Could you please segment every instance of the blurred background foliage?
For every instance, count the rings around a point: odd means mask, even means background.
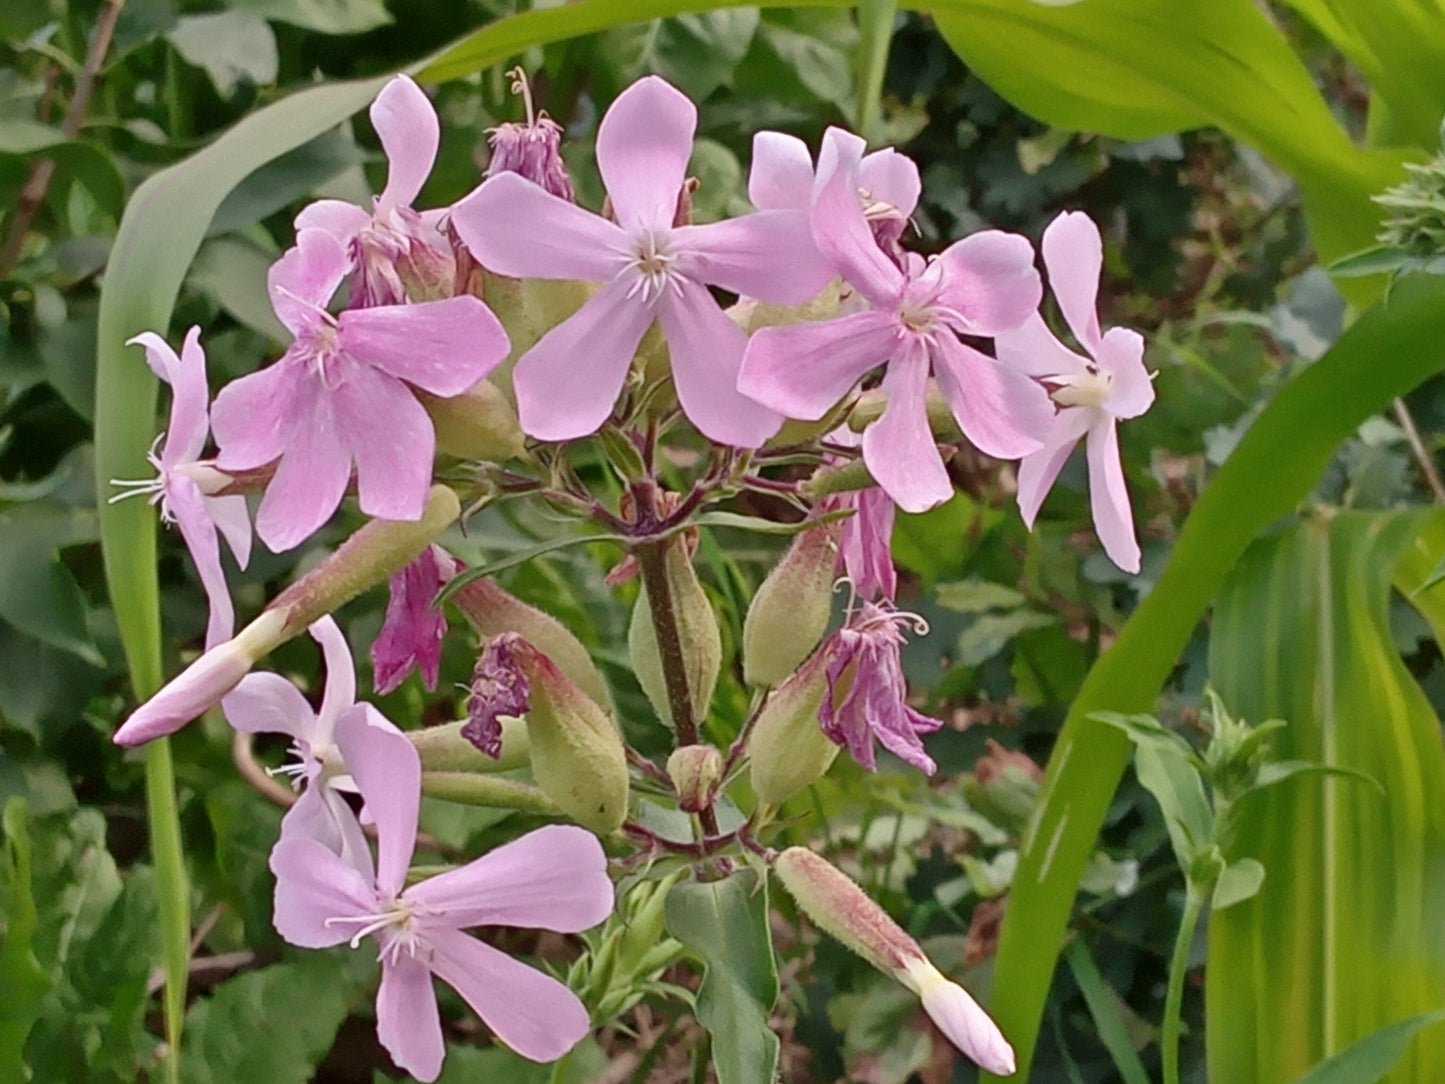
[[[894,549],[905,576],[901,604],[929,620],[904,659],[918,701],[949,724],[928,743],[942,770],[931,780],[886,766],[868,787],[850,762],[793,802],[796,839],[816,841],[922,940],[940,966],[985,992],[1022,838],[1059,728],[1092,665],[1157,581],[1200,491],[1280,385],[1320,357],[1345,327],[1346,305],[1310,249],[1298,185],[1253,149],[1213,129],[1130,141],[1048,127],[1014,108],[964,65],[925,15],[897,13],[872,142],[896,144],[918,162],[925,181],[915,240],[927,252],[986,225],[1038,235],[1061,208],[1088,210],[1106,234],[1103,323],[1137,327],[1147,338],[1159,403],[1120,434],[1145,555],[1140,577],[1115,571],[1091,536],[1081,460],[1071,463],[1031,534],[1016,516],[1011,468],[964,451],[952,463],[960,495],[926,515],[900,518]],[[40,1],[0,11],[0,253],[0,805],[4,806],[0,883],[0,1080],[135,1081],[158,1067],[160,961],[141,762],[108,741],[129,703],[125,658],[103,577],[93,477],[98,298],[127,194],[255,110],[313,83],[387,74],[515,9],[507,0],[243,0],[239,3]],[[235,768],[230,729],[211,717],[174,738],[180,819],[195,919],[183,1079],[248,1083],[380,1081],[393,1073],[371,1036],[366,962],[344,952],[295,954],[271,930],[267,852],[281,811]],[[643,72],[660,72],[700,103],[698,217],[721,217],[743,206],[752,131],[768,126],[808,140],[859,116],[859,23],[850,8],[726,9],[637,24],[526,51],[538,106],[564,124],[581,202],[601,202],[589,145],[611,97]],[[1047,996],[1031,1080],[1137,1082],[1158,1076],[1156,1036],[1182,885],[1158,808],[1130,775],[1112,799],[1070,917],[1066,951]],[[363,114],[268,164],[223,200],[183,289],[168,333],[204,327],[213,388],[276,357],[280,341],[264,288],[265,267],[289,244],[291,215],[316,193],[362,202],[384,182],[377,143]],[[783,1039],[783,1079],[938,1084],[975,1078],[903,992],[800,921],[775,893],[783,996],[772,1022]],[[446,1002],[453,1048],[443,1080],[687,1080],[696,1076],[700,1034],[666,959],[646,975],[580,978],[593,1006],[632,1003],[621,1023],[588,1041],[553,1074],[487,1045],[456,1001]],[[625,669],[625,612],[601,577],[619,554],[597,544],[504,572],[506,587],[567,620],[603,662],[628,736],[646,749],[649,710]],[[1401,414],[1371,420],[1338,451],[1310,501],[1319,507],[1385,510],[1430,499]],[[448,204],[477,183],[489,128],[521,111],[498,67],[432,88],[445,133],[439,162],[418,205]],[[1367,86],[1327,37],[1282,5],[1272,14],[1348,131],[1366,131]],[[769,539],[719,534],[699,551],[704,580],[734,644],[747,597],[778,551]],[[158,558],[167,674],[199,650],[205,601],[176,532],[162,532]],[[1394,595],[1385,631],[1438,715],[1445,698],[1440,649],[1429,621]],[[528,818],[428,803],[422,822],[442,858],[516,835]],[[358,522],[344,518],[300,551],[228,570],[242,620]],[[472,520],[456,551],[479,562],[526,549],[550,528],[521,514],[490,511]],[[1157,711],[1191,733],[1208,671],[1206,628],[1199,629],[1179,659]],[[454,707],[412,680],[379,704],[404,725],[450,718]],[[1431,462],[1445,418],[1445,384],[1431,379],[1408,399]],[[385,592],[369,592],[339,615],[360,661],[380,624]],[[1186,1079],[1204,1079],[1203,996],[1187,991]],[[278,651],[271,664],[317,691],[317,653],[302,639]],[[748,707],[742,685],[720,688],[711,726],[726,741]],[[115,27],[88,101],[75,111],[97,23]],[[443,666],[443,690],[467,679],[473,659],[454,636]],[[566,967],[564,947],[529,946]],[[284,749],[262,744],[258,759],[277,764]]]

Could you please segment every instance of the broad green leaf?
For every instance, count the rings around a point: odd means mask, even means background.
[[[1432,512],[1346,513],[1318,517],[1257,543],[1237,566],[1216,604],[1210,648],[1210,679],[1230,708],[1249,718],[1281,717],[1289,721],[1273,738],[1279,756],[1365,773],[1383,789],[1329,776],[1264,790],[1236,809],[1234,852],[1260,861],[1270,876],[1258,895],[1212,917],[1206,997],[1210,1073],[1219,1080],[1289,1080],[1396,1019],[1440,1007],[1445,986],[1445,885],[1436,872],[1445,867],[1445,759],[1438,718],[1397,655],[1388,614],[1393,566]],[[1445,1078],[1445,1032],[1435,1032],[1414,1043],[1393,1079],[1427,1084]],[[1255,1022],[1286,1002],[1293,1007],[1262,1032]]]
[[[1131,1033],[1124,1014],[1124,1003],[1117,992],[1107,983],[1083,939],[1074,939],[1065,952],[1065,958],[1088,1007],[1100,1040],[1108,1051],[1123,1084],[1149,1084],[1150,1080],[1138,1051],[1139,1044]]]
[[[221,97],[229,98],[243,82],[256,87],[265,87],[275,82],[280,64],[275,35],[267,23],[259,17],[239,9],[208,14],[183,16],[175,27],[167,33],[167,38],[186,61],[205,70]]]
[[[977,615],[955,641],[955,662],[965,666],[976,666],[997,654],[1020,634],[1029,630],[1046,627],[1057,623],[1057,618],[1053,615],[1025,609],[1021,609],[1003,613],[985,613]]]
[[[778,1037],[768,1028],[768,1017],[779,991],[769,927],[768,892],[755,871],[741,870],[720,881],[678,883],[667,896],[665,925],[669,933],[699,956],[705,964],[705,976],[697,994],[696,1016],[712,1037],[712,1054],[719,1084],[760,1084],[774,1079],[780,1048]]]
[[[1217,911],[1254,897],[1259,891],[1264,881],[1266,871],[1263,865],[1255,859],[1242,858],[1226,866],[1215,885],[1211,905]]]
[[[287,333],[274,312],[266,286],[266,276],[276,257],[247,240],[229,236],[210,239],[199,251],[190,279],[192,286],[209,293],[219,306],[241,323],[277,342],[285,341]]]
[[[1135,767],[1140,782],[1160,805],[1177,862],[1188,877],[1199,852],[1206,849],[1212,837],[1213,816],[1201,777],[1190,756],[1164,742],[1146,741],[1135,744]]]
[[[1027,599],[1022,592],[1004,585],[976,579],[939,584],[936,590],[936,600],[942,607],[964,613],[977,613],[993,609],[1014,609],[1026,603]]]
[[[238,230],[280,210],[309,193],[344,170],[363,162],[364,154],[350,137],[334,130],[326,132],[260,166],[227,195],[215,213],[207,233],[213,235]]]
[[[23,118],[7,117],[0,120],[0,155],[12,155],[28,158],[43,156],[53,159],[62,171],[62,177],[67,173],[85,185],[101,208],[112,214],[119,214],[125,199],[125,182],[115,162],[106,151],[81,139],[69,139],[58,129]]]
[[[30,842],[26,801],[14,796],[4,804],[3,819],[4,848],[0,852],[0,974],[5,978],[0,984],[0,1081],[22,1081],[28,1078],[23,1052],[27,1036],[41,1013],[41,999],[52,981],[34,954],[33,942],[39,919],[33,894]]]
[[[381,0],[233,0],[232,6],[273,21],[287,23],[324,34],[356,34],[391,24],[393,20]]]
[[[725,8],[720,10],[682,15],[663,21],[658,25],[651,52],[655,70],[696,101],[703,101],[719,87],[730,84],[734,69],[746,54],[759,23],[759,11],[755,8]]]
[[[1078,883],[1129,756],[1128,737],[1088,718],[1095,710],[1148,711],[1209,603],[1256,533],[1292,511],[1314,486],[1339,445],[1366,419],[1445,365],[1445,282],[1424,279],[1398,284],[1389,301],[1366,312],[1323,357],[1284,386],[1243,437],[1200,496],[1157,583],[1095,665],[1075,699],[1053,752],[1035,813],[1022,843],[1020,863],[1002,933],[991,1010],[1015,1047],[1025,1077]]]
[[[1293,1084],[1374,1084],[1394,1067],[1420,1031],[1445,1020],[1445,1010],[1414,1015],[1386,1026],[1315,1066],[1296,1080]]]
[[[289,961],[240,975],[222,984],[212,996],[196,1002],[186,1017],[187,1044],[182,1056],[183,1078],[188,1084],[304,1084],[312,1079],[316,1064],[329,1048],[359,991],[359,983],[343,954],[336,952],[310,952]]]
[[[46,499],[19,504],[0,510],[0,618],[43,643],[75,655],[97,668],[106,665],[86,626],[86,602],[78,584],[57,557],[58,549],[96,539],[95,513]]]

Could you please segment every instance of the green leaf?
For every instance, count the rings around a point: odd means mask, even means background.
[[[78,657],[98,668],[106,664],[91,636],[86,623],[86,602],[79,586],[57,556],[59,549],[96,539],[95,513],[49,500],[39,500],[0,509],[0,616],[28,636]]]
[[[39,920],[33,894],[30,845],[26,801],[14,796],[6,802],[3,811],[4,849],[0,853],[0,973],[5,979],[0,985],[0,1081],[25,1081],[29,1076],[23,1055],[26,1039],[42,1011],[41,999],[53,981],[34,955],[33,941]]]
[[[1136,744],[1135,767],[1140,782],[1160,805],[1176,858],[1186,876],[1190,875],[1196,856],[1212,841],[1213,816],[1200,774],[1191,756],[1166,743],[1149,741]]]
[[[258,167],[227,195],[213,216],[208,233],[214,235],[241,229],[286,207],[343,171],[362,162],[365,156],[352,139],[336,131],[328,131]]]
[[[756,8],[726,8],[721,10],[682,15],[663,21],[658,25],[651,52],[654,69],[695,101],[701,102],[720,87],[731,83],[734,69],[746,54],[759,24],[760,14]]]
[[[1065,958],[1088,1007],[1100,1040],[1108,1051],[1123,1084],[1149,1084],[1150,1079],[1138,1051],[1139,1044],[1131,1033],[1124,1015],[1124,1003],[1116,991],[1108,985],[1083,940],[1075,938],[1066,949]]]
[[[1080,877],[1129,756],[1130,743],[1124,734],[1088,718],[1097,709],[1129,712],[1149,710],[1211,600],[1256,533],[1291,512],[1312,489],[1338,447],[1366,419],[1445,365],[1445,281],[1419,279],[1400,283],[1387,303],[1365,312],[1323,357],[1282,387],[1201,494],[1158,581],[1093,668],[1074,701],[1052,755],[1035,817],[1022,842],[1019,870],[1003,926],[991,1010],[1018,1052],[1021,1073],[1025,1075]]]
[[[1265,877],[1265,868],[1259,861],[1249,858],[1242,858],[1228,865],[1223,871],[1216,882],[1212,898],[1212,907],[1217,911],[1254,897],[1259,892]]]
[[[183,16],[175,27],[167,33],[167,38],[186,61],[204,70],[222,98],[229,98],[243,82],[255,87],[264,87],[274,83],[278,74],[279,57],[274,33],[263,19],[239,9],[208,14]]]
[[[1445,1021],[1445,1010],[1416,1014],[1388,1025],[1358,1041],[1339,1053],[1317,1064],[1296,1080],[1294,1084],[1374,1084],[1395,1067],[1417,1034],[1425,1028]]]
[[[324,34],[356,34],[391,24],[393,20],[381,0],[233,0],[232,6],[269,20],[286,23]]]
[[[1439,720],[1397,653],[1389,618],[1392,570],[1428,518],[1445,518],[1445,512],[1343,513],[1313,519],[1256,543],[1237,566],[1215,606],[1209,676],[1223,699],[1245,718],[1284,717],[1290,723],[1274,735],[1274,747],[1285,760],[1348,768],[1376,779],[1383,790],[1328,776],[1318,785],[1271,787],[1236,807],[1234,852],[1258,860],[1271,874],[1259,895],[1211,918],[1206,989],[1210,1072],[1216,1079],[1293,1079],[1315,1063],[1399,1018],[1439,1007],[1445,983],[1445,931],[1435,919],[1445,907],[1445,886],[1434,873],[1445,866],[1445,765]],[[1429,1081],[1445,1078],[1445,1032],[1435,1032],[1414,1045],[1401,1079]],[[1242,1021],[1285,998],[1296,1008],[1262,1033]]]
[[[667,895],[665,924],[669,933],[699,956],[705,964],[705,975],[697,995],[696,1016],[712,1037],[712,1054],[719,1084],[759,1084],[775,1078],[780,1047],[778,1037],[768,1028],[768,1017],[778,995],[778,980],[770,935],[767,885],[751,870],[741,870],[720,881],[677,883]]]
[[[196,1002],[187,1015],[188,1042],[182,1057],[183,1075],[188,1084],[305,1084],[313,1078],[315,1066],[328,1049],[361,988],[353,969],[348,966],[344,955],[334,952],[311,952],[292,960],[240,975],[222,984],[213,996]]]
[[[979,580],[967,580],[940,584],[936,589],[936,601],[943,607],[963,613],[977,613],[993,609],[1014,609],[1026,603],[1028,598],[1020,591],[1000,584]]]
[[[221,237],[209,240],[200,250],[190,277],[192,285],[210,294],[219,306],[241,323],[277,342],[284,342],[288,334],[276,316],[266,286],[267,273],[277,257],[246,240],[234,237]]]
[[[119,214],[125,201],[125,182],[113,158],[99,147],[80,139],[68,138],[58,129],[23,118],[0,118],[0,155],[11,155],[29,159],[43,156],[56,161],[60,169],[84,184],[101,208],[113,215]]]
[[[1021,633],[1055,624],[1057,620],[1055,616],[1031,610],[1020,609],[1005,613],[986,613],[977,615],[964,631],[960,633],[955,643],[955,662],[965,666],[976,666],[998,654]]]

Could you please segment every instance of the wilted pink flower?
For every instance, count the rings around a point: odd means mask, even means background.
[[[374,691],[383,695],[395,690],[414,667],[420,670],[426,689],[435,690],[439,674],[441,647],[447,628],[446,615],[432,604],[439,590],[455,575],[457,564],[445,551],[430,545],[414,560],[390,579],[390,594],[383,625],[372,646]]]
[[[906,702],[906,685],[901,666],[900,649],[904,641],[902,625],[922,623],[915,615],[894,610],[891,603],[860,602],[848,621],[821,649],[829,654],[827,670],[828,693],[824,696],[819,716],[824,735],[847,748],[859,764],[871,771],[876,769],[874,738],[890,752],[931,775],[937,766],[924,750],[919,735],[937,730],[943,723],[913,710]]]
[[[892,601],[897,594],[897,574],[890,548],[896,510],[893,500],[878,487],[830,496],[820,506],[825,511],[851,509],[855,513],[842,522],[837,565],[860,597],[871,600],[882,599]]]
[[[737,392],[737,374],[746,344],[746,334],[723,312],[706,287],[713,286],[769,302],[792,304],[810,299],[826,285],[830,274],[812,242],[806,217],[795,210],[766,211],[708,225],[673,225],[696,126],[696,108],[681,93],[654,75],[632,84],[611,106],[598,128],[596,158],[617,221],[599,217],[510,172],[492,176],[453,209],[452,220],[459,235],[481,264],[499,274],[525,278],[588,280],[604,284],[575,314],[551,330],[518,360],[513,377],[522,429],[541,440],[567,440],[593,433],[609,416],[642,337],[656,320],[668,344],[673,378],[684,413],[712,441],[746,447],[757,446],[779,428],[781,416]]]
[[[353,307],[402,304],[409,299],[405,278],[430,280],[454,274],[454,257],[437,223],[445,211],[419,213],[411,207],[435,161],[441,135],[436,114],[425,94],[408,76],[399,75],[384,87],[370,108],[371,121],[388,159],[388,182],[370,212],[359,206],[334,199],[320,200],[309,205],[295,218],[296,231],[318,227],[332,236],[349,253],[357,273],[349,301]]]
[[[1096,529],[1108,555],[1122,569],[1137,574],[1141,560],[1119,453],[1116,419],[1140,416],[1154,401],[1153,385],[1143,363],[1144,342],[1138,332],[1115,327],[1101,334],[1096,308],[1103,245],[1096,225],[1082,212],[1066,212],[1057,217],[1044,232],[1042,249],[1052,291],[1067,324],[1087,358],[1063,346],[1036,312],[1017,330],[999,335],[996,343],[999,360],[1040,380],[1051,396],[1057,412],[1050,427],[1043,432],[1043,447],[1024,457],[1019,469],[1018,501],[1025,524],[1032,526],[1043,500],[1079,438],[1086,436],[1091,504]]]
[[[338,506],[355,465],[361,510],[368,515],[409,522],[421,517],[430,484],[435,438],[431,420],[407,384],[446,398],[465,392],[507,355],[509,342],[495,315],[476,297],[462,296],[434,302],[352,309],[333,316],[325,308],[351,264],[339,241],[321,229],[303,229],[293,247],[270,269],[269,288],[278,315],[296,339],[277,364],[228,384],[217,397],[211,420],[220,446],[221,469],[249,469],[280,459],[256,516],[257,533],[277,553],[293,547],[321,526]]]
[[[575,203],[575,193],[560,153],[561,126],[544,114],[534,114],[530,90],[523,68],[517,68],[507,73],[513,78],[512,91],[523,96],[527,117],[525,124],[503,123],[487,132],[492,154],[487,169],[488,178],[507,172],[517,173],[558,198]]]
[[[198,479],[207,473],[199,459],[209,435],[208,398],[204,353],[199,343],[200,327],[192,327],[187,334],[179,357],[158,334],[146,331],[126,342],[144,346],[149,367],[173,389],[170,420],[159,455],[152,449],[147,458],[157,471],[157,478],[133,482],[111,480],[126,490],[110,499],[114,501],[149,492],[151,503],[159,502],[162,522],[178,526],[196,567],[211,608],[204,646],[210,648],[230,637],[234,627],[234,610],[220,561],[218,530],[225,538],[241,568],[247,566],[252,535],[244,496],[237,495],[219,497],[206,495]]]
[[[910,254],[901,268],[878,244],[858,197],[862,139],[830,128],[821,150],[813,214],[814,237],[820,250],[872,308],[823,322],[764,328],[751,338],[737,384],[743,393],[795,419],[821,419],[872,367],[888,363],[882,386],[889,399],[883,415],[863,433],[863,458],[880,486],[904,511],[921,512],[947,499],[953,491],[928,424],[925,399],[931,373],[967,437],[986,454],[1012,459],[1036,449],[1040,442],[1030,434],[1049,423],[1049,402],[1035,383],[961,341],[959,335],[990,336],[1017,326],[1037,308],[1041,289],[1029,242],[1015,235],[990,230],[962,239],[929,262]]]
[[[377,1002],[378,1037],[398,1066],[427,1082],[439,1075],[445,1052],[432,976],[450,984],[504,1043],[533,1061],[555,1061],[587,1034],[590,1024],[585,1006],[564,984],[461,932],[467,927],[501,925],[575,932],[599,923],[612,911],[613,891],[601,845],[587,831],[571,826],[543,827],[461,867],[406,887],[417,825],[421,767],[414,745],[369,705],[357,705],[338,719],[336,739],[377,828],[378,852],[375,864],[365,849],[348,861],[317,840],[296,836],[281,838],[269,860],[277,879],[273,922],[283,938],[301,947],[324,948],[373,936],[379,944],[382,975]]]

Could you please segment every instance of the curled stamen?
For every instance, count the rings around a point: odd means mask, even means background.
[[[527,127],[535,126],[536,117],[528,78],[524,69],[520,66],[516,66],[505,73],[510,79],[510,91],[522,97],[526,116]]]

